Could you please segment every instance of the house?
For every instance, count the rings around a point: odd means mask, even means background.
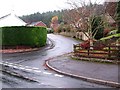
[[[12,13],[13,14],[9,14],[0,18],[0,27],[9,26],[25,26],[26,24],[24,21],[14,14]]]
[[[39,22],[33,22],[30,24],[27,25],[29,26],[38,26],[43,27],[47,27],[47,25],[41,21],[37,21]]]
[[[104,19],[108,24],[110,26],[116,28],[117,25],[116,22],[112,17],[112,15],[111,17],[109,13],[107,13],[104,15]]]
[[[105,5],[106,7],[105,7],[105,12],[110,14],[109,15],[114,19],[116,18],[116,7],[117,7],[117,0],[114,0],[112,1],[112,0],[105,0]],[[114,1],[114,2],[113,1]]]

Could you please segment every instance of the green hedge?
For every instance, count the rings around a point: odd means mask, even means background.
[[[22,45],[36,47],[44,46],[46,44],[47,32],[46,28],[42,27],[34,27],[18,26],[14,26],[10,27],[3,27],[0,29],[0,33],[2,29],[2,43],[0,43],[4,46],[9,46],[9,45],[11,46]]]

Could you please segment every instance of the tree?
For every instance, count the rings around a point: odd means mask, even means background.
[[[53,16],[58,16],[59,20],[58,18],[58,23],[61,23],[62,21],[62,15],[63,11],[61,10],[62,11],[57,10],[59,11],[49,11],[44,13],[40,13],[38,12],[33,14],[27,15],[25,15],[19,18],[23,19],[26,23],[28,23],[29,24],[33,22],[41,21],[45,23],[47,26],[48,27],[50,27],[51,19]]]
[[[92,18],[94,19],[90,21],[92,21],[91,24],[92,29],[91,29],[93,33],[92,34],[93,38],[97,39],[98,40],[103,37],[104,27],[104,25],[101,17],[99,16],[93,16]]]
[[[52,16],[51,22],[51,26],[50,24],[51,28],[53,28],[54,31],[57,32],[58,26],[59,25],[58,22],[58,16],[54,16],[53,18]]]
[[[117,20],[118,28],[118,32],[116,33],[120,33],[120,0],[117,4],[117,13],[116,11],[117,15]],[[119,48],[118,57],[120,57],[120,47],[119,46],[118,50]]]
[[[117,19],[118,29],[118,33],[120,33],[120,0],[117,4]]]
[[[95,38],[93,37],[97,36],[95,34],[100,32],[100,28],[102,29],[101,27],[103,26],[103,22],[101,19],[98,23],[98,19],[96,18],[95,20],[95,16],[101,16],[99,15],[104,14],[105,7],[103,6],[105,5],[100,5],[95,2],[94,3],[90,0],[88,1],[90,2],[86,2],[89,0],[79,0],[80,1],[74,0],[75,1],[71,0],[68,0],[68,4],[74,9],[69,10],[68,9],[66,13],[65,11],[64,21],[65,20],[70,24],[74,26],[77,30],[77,31],[82,32],[87,36],[89,41],[90,41],[90,45],[93,46],[93,42]],[[88,34],[86,33],[87,31],[88,33]],[[96,27],[95,25],[96,23]],[[94,27],[94,31],[93,29]],[[100,9],[102,10],[99,10]]]
[[[115,19],[116,15],[115,14],[116,12],[117,2],[105,2],[105,8],[106,6],[105,12],[108,12],[110,16],[113,16],[111,17]]]

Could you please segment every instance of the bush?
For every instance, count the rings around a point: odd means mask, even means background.
[[[34,27],[18,26],[13,26],[11,27],[2,27],[0,30],[1,31],[2,29],[2,46],[16,46],[23,45],[27,46],[36,47],[44,46],[46,44],[47,32],[46,28],[42,27]]]
[[[110,33],[110,29],[106,28],[105,28],[103,32],[104,37],[108,35]]]
[[[90,47],[90,41],[88,40],[85,41],[80,44],[80,45],[82,49],[89,49]]]
[[[64,23],[61,23],[58,28],[57,31],[59,33],[63,32],[64,28]]]

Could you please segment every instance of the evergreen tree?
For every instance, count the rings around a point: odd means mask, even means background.
[[[60,23],[64,20],[62,20],[62,15],[63,11],[61,11],[57,10],[59,11],[54,10],[56,11],[51,11],[43,13],[39,13],[39,12],[29,15],[25,15],[19,18],[23,19],[26,23],[28,23],[40,21],[44,22],[48,27],[50,27],[50,23],[53,16],[58,16],[58,23]]]
[[[103,37],[103,30],[104,30],[102,18],[99,16],[93,16],[91,21],[91,25],[92,35],[94,38],[98,40]]]
[[[120,33],[120,0],[117,4],[117,19],[118,29],[118,33]]]

